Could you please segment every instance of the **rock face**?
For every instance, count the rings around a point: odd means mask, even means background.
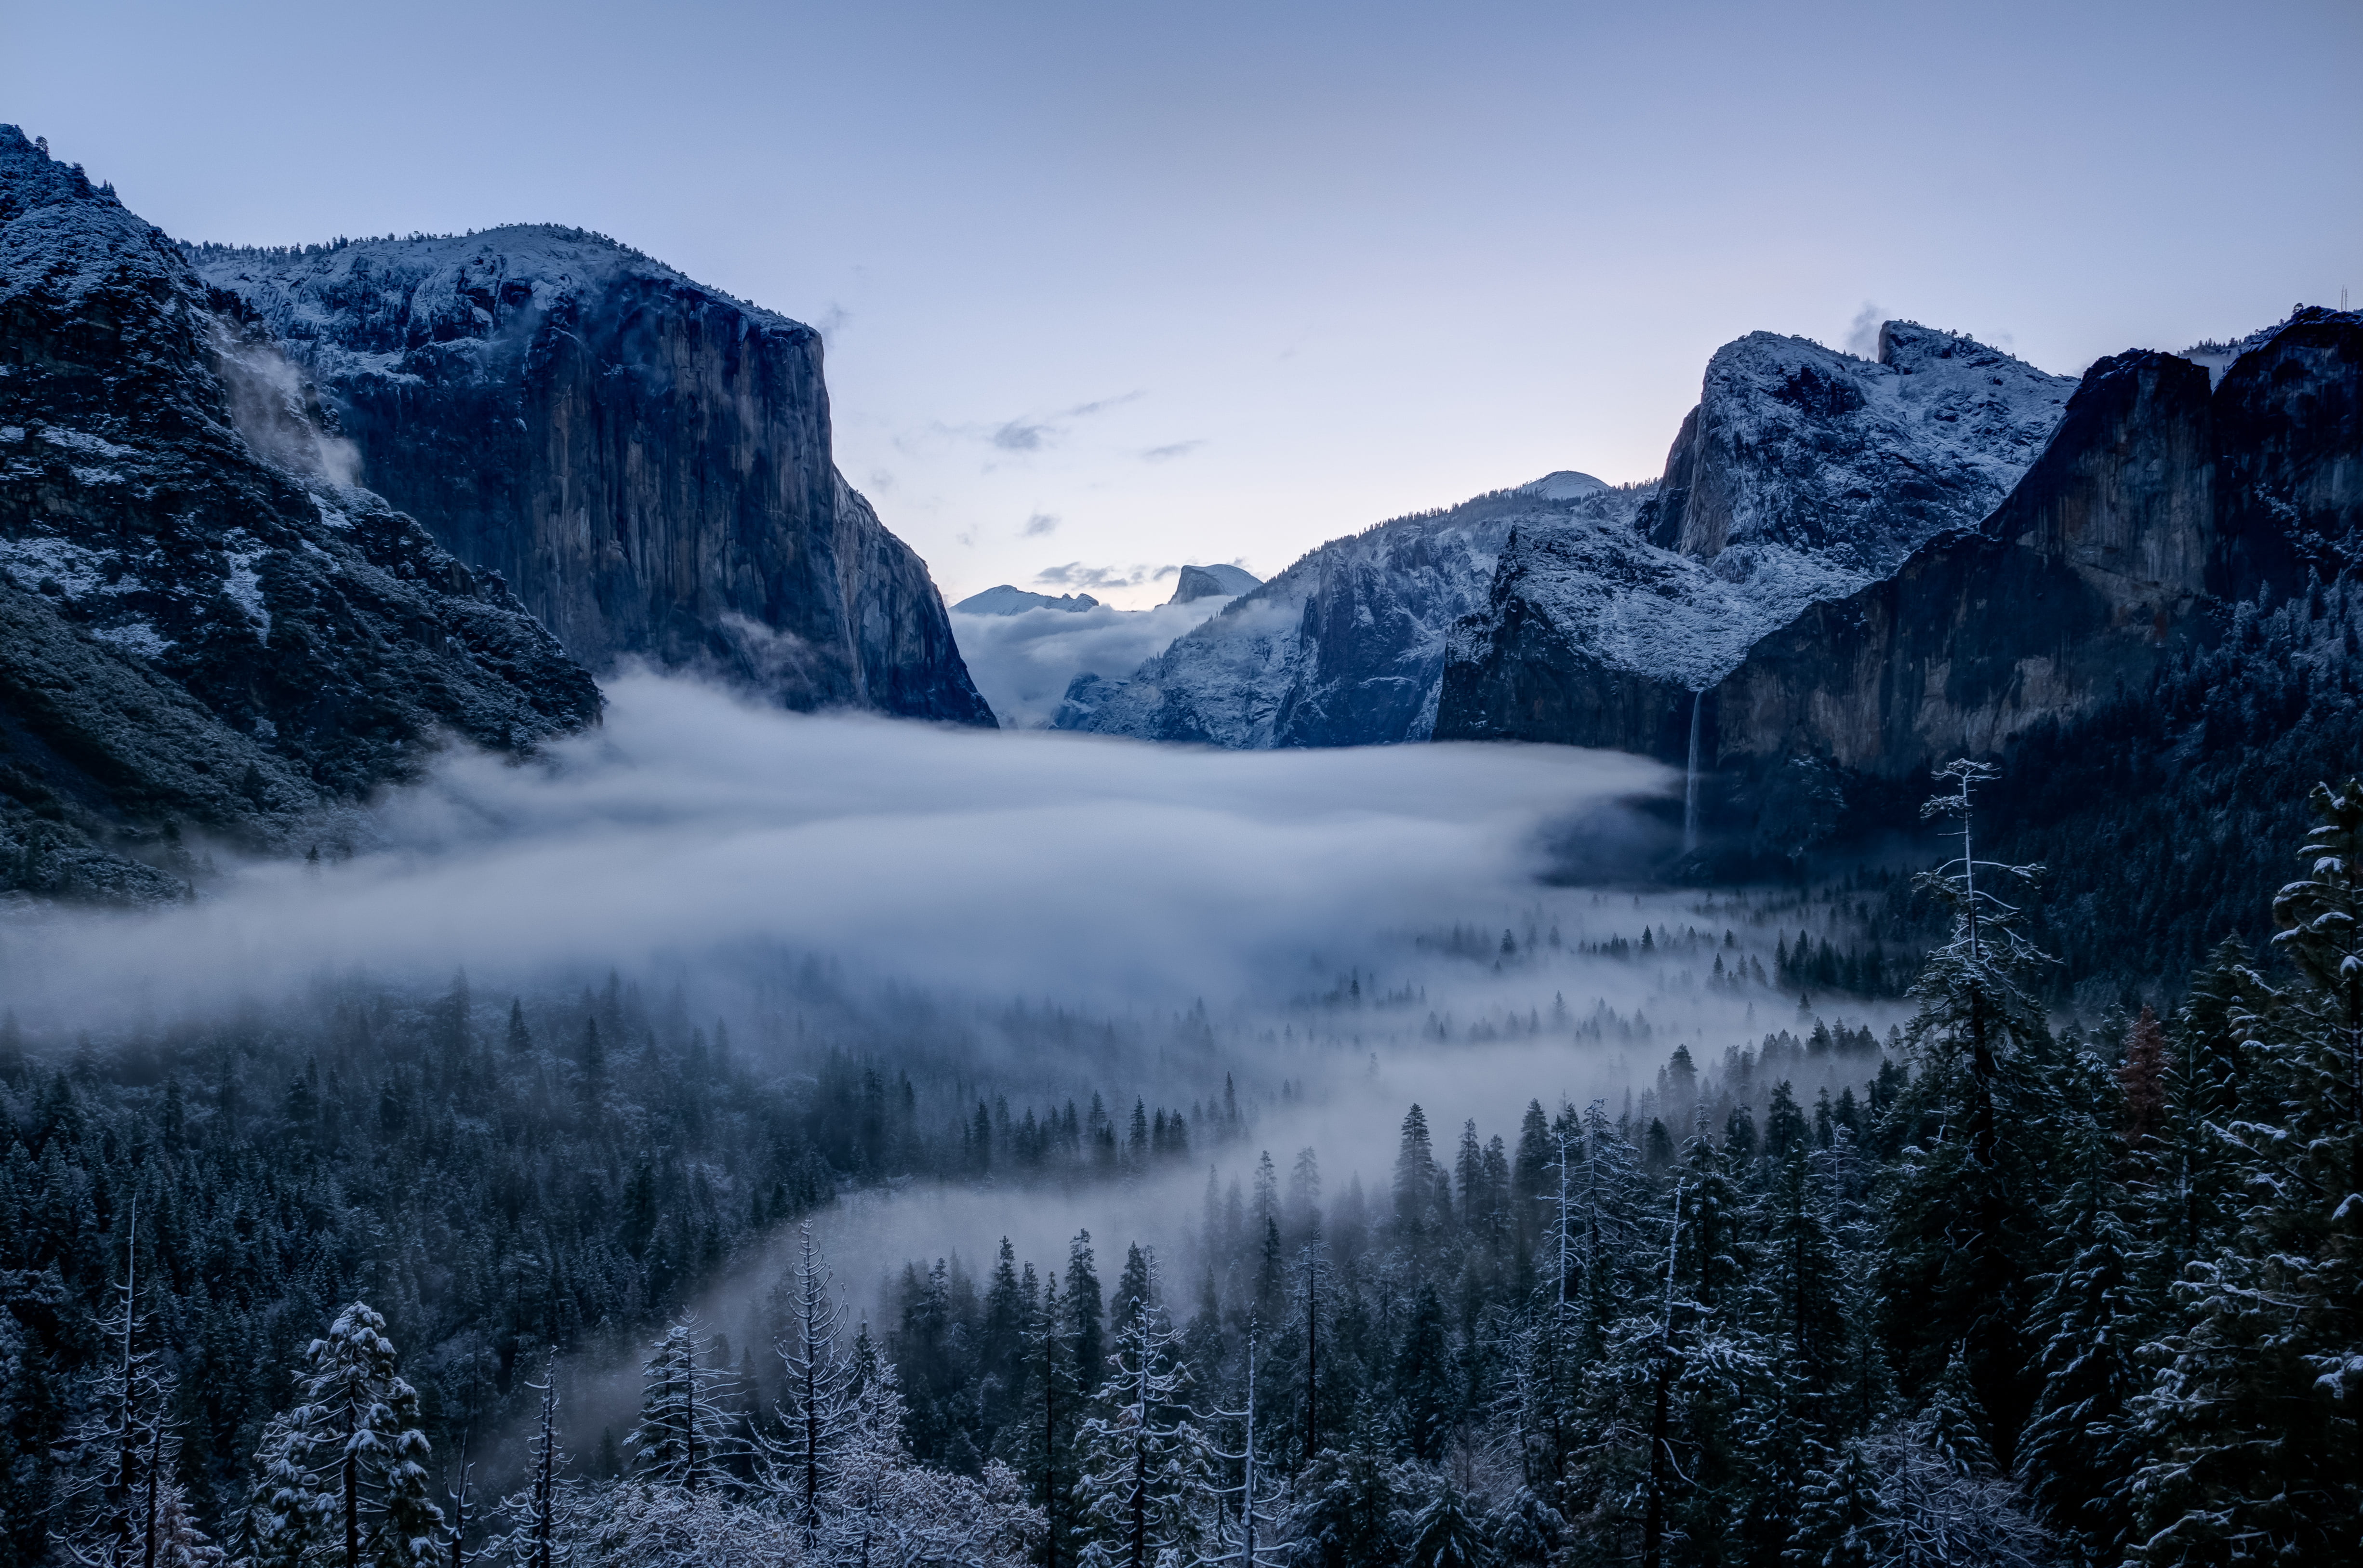
[[[340,482],[346,456],[309,415],[306,387],[270,342],[211,309],[207,290],[173,243],[9,127],[0,127],[0,888],[132,900],[181,895],[207,840],[244,849],[290,848],[321,808],[415,775],[447,735],[512,752],[597,721],[596,685],[492,573],[469,570],[379,496]]]
[[[1991,754],[2042,722],[2072,722],[2115,695],[2143,692],[2165,660],[2219,640],[2246,604],[2296,595],[2363,567],[2363,316],[2304,309],[2240,355],[2211,392],[2208,368],[2176,356],[2133,351],[2093,365],[2046,452],[1980,529],[1925,545],[1890,580],[1813,610],[1759,642],[1714,695],[1714,751],[1726,764],[1758,773],[1793,759],[1813,759],[1846,773],[1900,777],[1949,754]]]
[[[1501,549],[1518,524],[1595,514],[1629,519],[1644,496],[1587,480],[1562,495],[1542,494],[1543,483],[1477,498],[1448,511],[1397,519],[1320,547],[1184,635],[1124,681],[1078,676],[1053,722],[1055,728],[1239,748],[1380,744],[1427,739],[1434,726],[1446,633],[1455,620],[1480,606]]]
[[[1880,328],[1876,361],[1859,359],[1802,339],[1758,332],[1723,347],[1708,363],[1699,405],[1686,419],[1669,456],[1658,507],[1643,523],[1653,542],[1702,561],[1721,561],[1728,576],[1746,564],[1802,551],[1844,570],[1883,576],[1925,539],[1982,517],[1997,505],[2044,446],[2076,384],[2076,378],[2051,375],[1966,337],[1892,320]]]
[[[1206,566],[1184,565],[1180,569],[1174,591],[1167,602],[1179,605],[1213,597],[1228,597],[1250,591],[1260,585],[1261,580],[1237,567],[1226,564]]]
[[[1752,644],[1823,602],[1844,598],[1888,574],[1930,537],[1972,526],[1994,507],[2041,450],[2077,385],[1960,336],[1893,321],[1881,329],[1878,361],[1865,361],[1798,339],[1755,333],[1717,351],[1670,455],[1664,478],[1627,528],[1606,517],[1537,520],[1506,543],[1483,607],[1455,629],[1441,682],[1437,737],[1551,740],[1687,758],[1699,695],[1741,662]]]
[[[580,662],[603,672],[627,658],[723,675],[794,709],[845,706],[989,727],[993,718],[970,680],[926,566],[835,470],[819,336],[810,328],[705,288],[622,245],[579,230],[531,225],[455,238],[372,240],[278,251],[194,247],[190,255],[217,295],[277,337],[318,385],[366,483],[422,520],[454,554],[501,573]]]

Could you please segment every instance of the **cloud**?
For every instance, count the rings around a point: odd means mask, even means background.
[[[1847,352],[1865,359],[1876,359],[1880,331],[1886,318],[1882,310],[1877,304],[1866,301],[1851,322],[1844,341],[1844,347]]]
[[[1204,439],[1191,439],[1144,450],[1140,454],[1144,460],[1154,462],[1168,461],[1183,456],[1206,444]]]
[[[1025,525],[1022,531],[1025,537],[1040,537],[1049,535],[1055,531],[1060,520],[1057,516],[1038,512],[1032,515]]]
[[[8,921],[0,952],[0,989],[30,1027],[70,1016],[234,1003],[242,995],[286,995],[316,974],[353,969],[439,984],[460,965],[484,988],[513,988],[610,963],[752,996],[808,958],[837,966],[848,986],[915,984],[944,999],[1052,997],[1126,1016],[1251,996],[1284,999],[1332,961],[1360,954],[1396,930],[1463,916],[1493,926],[1536,897],[1548,825],[1665,787],[1669,772],[1647,760],[1555,747],[1452,745],[1240,753],[1168,748],[1094,737],[966,730],[863,716],[785,714],[680,679],[633,673],[612,682],[606,723],[529,766],[479,753],[448,753],[426,784],[396,795],[367,820],[372,848],[314,873],[277,862],[243,867],[207,902],[139,914],[56,912]]]
[[[1131,613],[1105,606],[1081,612],[1038,609],[1014,616],[952,616],[953,631],[971,677],[1005,728],[1039,728],[1050,723],[1071,681],[1084,673],[1122,679],[1220,609],[1228,600],[1211,598]]]
[[[1041,584],[1091,588],[1113,588],[1135,586],[1179,570],[1171,567],[1154,572],[1143,565],[1124,568],[1087,565],[1078,561],[1045,568],[1035,573],[1034,581]]]
[[[1071,421],[1087,418],[1140,399],[1146,393],[1136,391],[1117,395],[1078,404],[1047,416],[1022,416],[988,428],[971,427],[968,433],[978,434],[992,446],[1001,450],[1025,452],[1038,450],[1064,437]]]

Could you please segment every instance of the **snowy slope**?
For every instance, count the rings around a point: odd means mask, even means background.
[[[1385,743],[1426,739],[1432,727],[1447,632],[1456,619],[1481,606],[1502,547],[1517,527],[1589,519],[1628,528],[1650,489],[1610,487],[1588,476],[1563,475],[1488,495],[1441,513],[1401,518],[1321,546],[1141,666],[1127,681],[1082,676],[1071,688],[1055,727],[1237,748]]]
[[[1757,332],[1718,350],[1704,374],[1701,397],[1670,452],[1660,504],[1646,525],[1655,542],[1716,563],[1723,576],[1744,581],[1759,557],[1778,568],[1790,552],[1806,552],[1831,567],[1882,577],[1929,537],[1975,523],[1996,506],[2043,448],[2075,387],[2077,378],[2051,375],[1972,339],[1901,321],[1881,328],[1878,360],[1865,360],[1798,338]]]

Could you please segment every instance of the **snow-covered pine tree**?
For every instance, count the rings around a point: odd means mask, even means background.
[[[245,1524],[246,1560],[260,1568],[306,1568],[321,1562],[353,1568],[425,1568],[435,1559],[443,1517],[428,1497],[429,1443],[419,1427],[417,1393],[399,1374],[397,1355],[380,1314],[358,1300],[339,1314],[324,1338],[310,1342],[299,1378],[300,1404],[270,1423],[257,1454],[258,1475]]]
[[[186,1568],[221,1559],[190,1518],[176,1472],[180,1442],[171,1414],[176,1391],[156,1346],[140,1289],[139,1199],[135,1192],[129,1206],[124,1277],[113,1287],[114,1302],[96,1325],[105,1353],[89,1379],[83,1398],[83,1417],[69,1432],[57,1498],[61,1543],[72,1560],[90,1568]]]
[[[643,1484],[694,1491],[712,1489],[728,1492],[738,1484],[728,1465],[741,1453],[727,1403],[736,1390],[734,1380],[704,1362],[710,1337],[693,1311],[682,1315],[652,1346],[652,1353],[643,1364],[644,1390],[639,1419],[625,1440],[633,1454],[633,1479]]]
[[[2300,853],[2308,873],[2275,897],[2276,945],[2296,970],[2294,982],[2238,1028],[2259,1047],[2240,1095],[2240,1115],[2219,1132],[2240,1173],[2244,1207],[2224,1247],[2188,1267],[2176,1289],[2175,1320],[2152,1352],[2162,1362],[2154,1390],[2138,1403],[2137,1438],[2149,1456],[2136,1480],[2141,1561],[2160,1565],[2243,1561],[2316,1562],[2351,1554],[2363,1529],[2363,778],[2313,792],[2318,824]]]
[[[527,1485],[500,1500],[494,1511],[509,1527],[488,1541],[488,1548],[519,1568],[556,1568],[558,1544],[574,1512],[564,1481],[566,1456],[558,1426],[560,1398],[555,1350],[546,1361],[541,1380],[527,1382],[526,1388],[538,1396],[536,1427],[529,1442]]]
[[[845,1312],[830,1295],[831,1272],[807,1221],[800,1227],[800,1257],[790,1305],[789,1336],[775,1347],[785,1370],[783,1395],[775,1410],[778,1434],[758,1434],[758,1465],[762,1485],[795,1523],[809,1551],[818,1540],[826,1501],[835,1484],[835,1464],[854,1423],[853,1365],[837,1347]]]
[[[1908,1386],[1928,1387],[1952,1356],[1961,1352],[2001,1452],[2007,1457],[2039,1387],[2025,1331],[2044,1233],[2039,1128],[2050,1106],[2045,1069],[2051,1044],[2043,1012],[2024,984],[2047,959],[2019,930],[2023,912],[2000,895],[2000,887],[2033,885],[2042,868],[1977,860],[1971,833],[1973,789],[1998,775],[1988,764],[1963,760],[1936,771],[1944,790],[1925,806],[1923,816],[1953,817],[1959,825],[1960,853],[1917,882],[1952,912],[1952,937],[1931,953],[1912,988],[1918,1007],[1908,1029],[1915,1073],[1892,1114],[1906,1148],[1892,1173],[1886,1208],[1882,1284],[1891,1344]]]
[[[1296,1476],[1283,1529],[1295,1551],[1295,1561],[1323,1568],[1355,1568],[1367,1563],[1392,1564],[1400,1561],[1405,1476],[1384,1454],[1358,1443],[1343,1451],[1327,1449]]]
[[[1024,1502],[1024,1484],[1005,1463],[988,1460],[975,1481],[912,1464],[904,1438],[905,1410],[893,1362],[882,1354],[864,1323],[847,1359],[852,1373],[851,1412],[837,1453],[815,1560],[880,1568],[974,1565],[978,1568],[1016,1568],[1043,1545],[1046,1534],[1043,1513]]]
[[[1218,1478],[1215,1452],[1187,1406],[1188,1370],[1175,1354],[1176,1336],[1157,1295],[1154,1254],[1145,1253],[1141,1283],[1131,1296],[1115,1303],[1119,1330],[1095,1404],[1101,1412],[1085,1422],[1079,1436],[1075,1522],[1082,1568],[1156,1568],[1166,1562],[1194,1563],[1213,1546]]]
[[[2043,1513],[2088,1562],[2120,1562],[2131,1522],[2123,1481],[2128,1471],[2127,1406],[2147,1384],[2136,1357],[2147,1326],[2143,1243],[2126,1223],[2132,1199],[2117,1177],[2120,1145],[2083,1118],[2061,1129],[2072,1140],[2066,1158],[2073,1181],[2052,1210],[2057,1266],[2035,1307],[2033,1340],[2039,1343],[2043,1389],[2020,1444],[2020,1470]]]
[[[1210,1456],[1225,1465],[1237,1465],[1238,1484],[1212,1488],[1218,1502],[1215,1549],[1199,1561],[1208,1566],[1226,1564],[1234,1568],[1272,1568],[1280,1562],[1281,1543],[1267,1505],[1271,1489],[1263,1485],[1257,1425],[1257,1383],[1259,1321],[1251,1314],[1247,1331],[1243,1407],[1237,1411],[1213,1412],[1210,1420],[1240,1422],[1240,1451],[1227,1453],[1209,1445]]]
[[[1970,1563],[1985,1568],[2046,1568],[2057,1559],[2053,1544],[1997,1468],[1981,1435],[1983,1425],[1964,1360],[1952,1357],[1917,1418],[1881,1429],[1857,1450],[1876,1483],[1847,1499],[1869,1515],[1855,1540],[1865,1551],[1859,1561],[1877,1568],[1953,1568]]]
[[[1432,1497],[1411,1518],[1406,1533],[1410,1538],[1404,1559],[1404,1568],[1490,1568],[1496,1560],[1480,1517],[1472,1508],[1470,1500],[1447,1474]]]

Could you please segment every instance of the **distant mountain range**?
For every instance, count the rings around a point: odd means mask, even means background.
[[[2332,584],[2363,565],[2363,317],[2306,307],[2275,327],[2179,356],[2144,351],[2104,358],[2080,378],[2047,374],[1969,337],[1889,321],[1869,360],[1802,339],[1756,332],[1717,351],[1659,480],[1622,488],[1566,473],[1322,545],[1125,677],[1079,676],[1056,720],[1061,728],[1235,747],[1370,744],[1433,739],[1548,741],[1638,751],[1717,774],[1710,806],[1769,850],[1818,838],[1837,799],[1868,795],[1863,781],[1908,780],[1943,755],[1998,753],[2037,729],[2074,724],[2228,635],[2238,610]]]
[[[285,851],[336,839],[336,812],[417,773],[445,737],[515,752],[598,721],[596,676],[629,661],[718,676],[776,703],[993,725],[927,571],[835,469],[818,335],[595,235],[549,226],[264,250],[178,244],[17,132],[0,127],[0,889],[105,898],[177,896],[201,877],[205,845]],[[1083,595],[994,587],[955,606],[1015,722],[1233,749],[1510,739],[1643,751],[1704,774],[1707,814],[1764,851],[1791,854],[1826,833],[1837,802],[1871,800],[1946,754],[1991,754],[2081,723],[2235,642],[2269,609],[2337,586],[2363,568],[2363,317],[2307,308],[2269,329],[2176,355],[2132,351],[2058,377],[1961,335],[1890,321],[1869,359],[1763,332],[1718,350],[1658,480],[1622,487],[1566,472],[1327,542],[1265,583],[1232,565],[1182,566],[1165,606],[1128,617]]]
[[[1088,594],[1049,595],[1003,584],[980,592],[951,606],[952,612],[971,615],[1010,616],[1038,608],[1077,613],[1101,607],[1101,601]],[[1170,605],[1186,604],[1211,597],[1226,597],[1248,592],[1259,585],[1261,580],[1234,564],[1182,565],[1176,573],[1176,587],[1166,602]]]

